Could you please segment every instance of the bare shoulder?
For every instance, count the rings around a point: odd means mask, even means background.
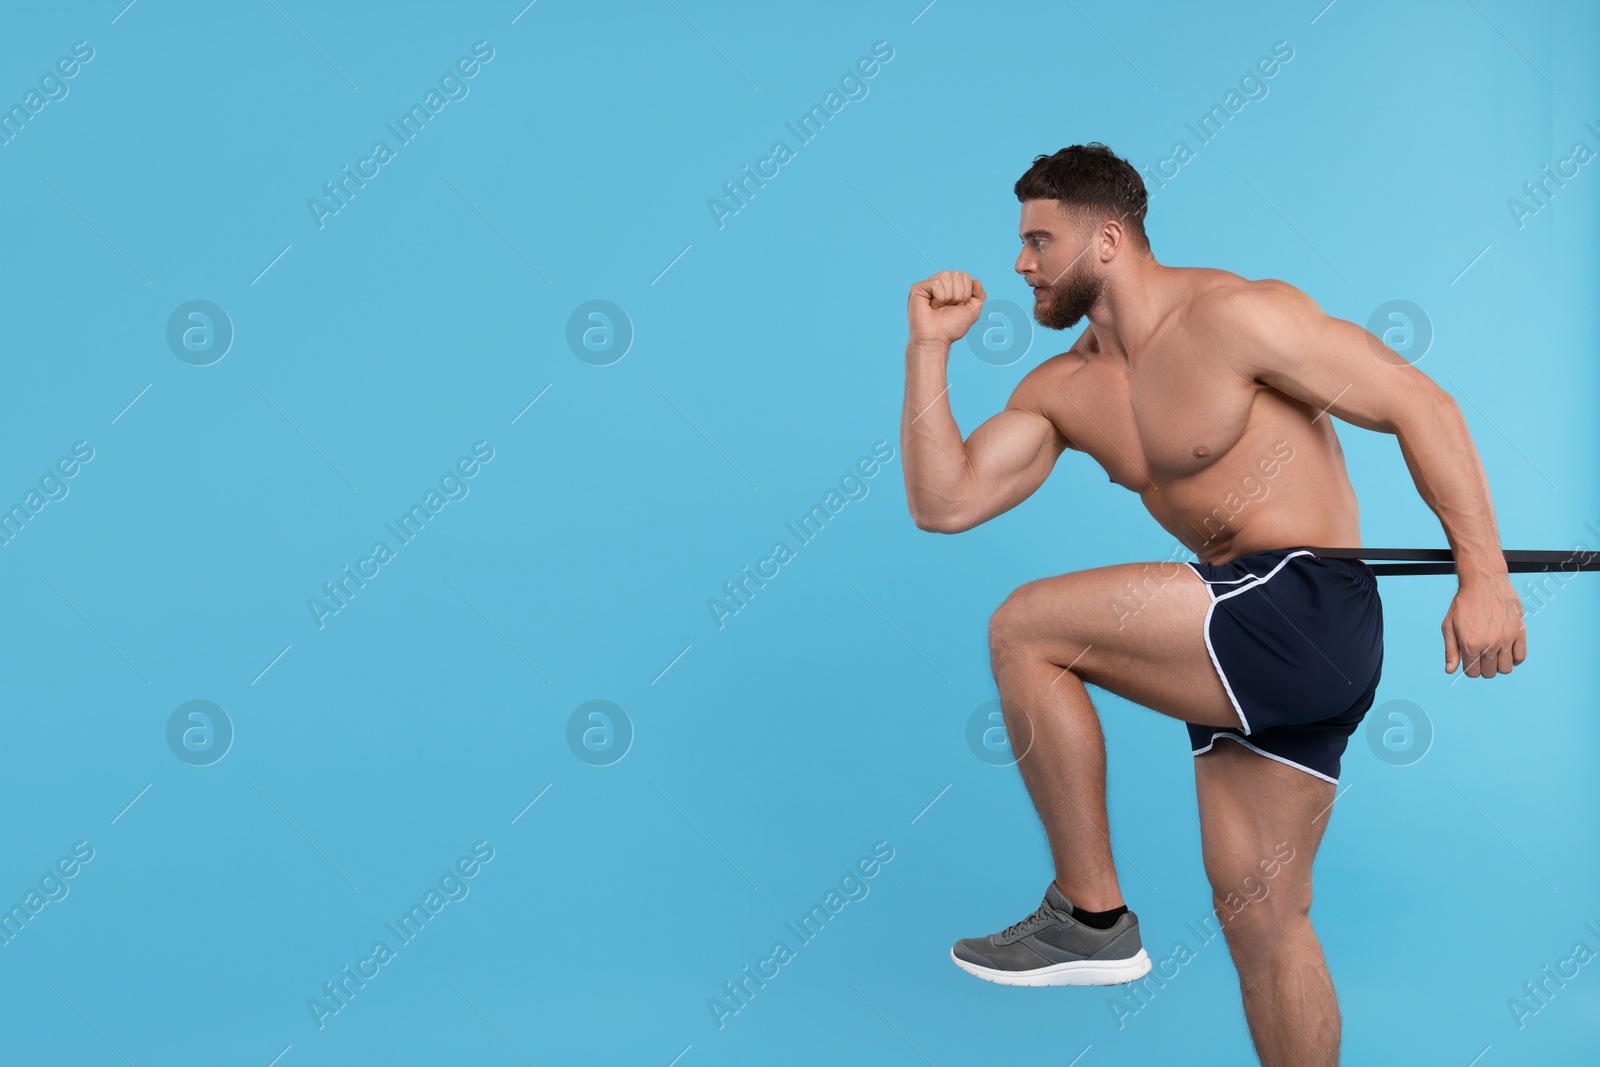
[[[1086,329],[1068,350],[1047,359],[1027,372],[1015,388],[1006,406],[1044,412],[1050,404],[1050,398],[1067,389],[1067,383],[1087,365],[1089,354],[1088,348],[1091,330]]]
[[[1312,298],[1291,284],[1277,279],[1246,279],[1226,270],[1194,270],[1195,277],[1189,280],[1190,292],[1181,305],[1183,327],[1199,340],[1228,346],[1255,340],[1285,339],[1311,327],[1324,316],[1321,309]]]
[[[1008,410],[1020,410],[1039,415],[1050,421],[1060,438],[1063,447],[1073,447],[1066,420],[1062,415],[1063,401],[1068,398],[1073,378],[1084,369],[1088,361],[1088,347],[1091,330],[1086,329],[1068,350],[1045,360],[1029,371],[1015,387],[1006,405]]]
[[[1275,372],[1289,365],[1303,363],[1318,346],[1332,321],[1311,297],[1293,285],[1277,279],[1246,279],[1226,271],[1206,271],[1192,281],[1192,296],[1180,303],[1179,329],[1189,343],[1211,356],[1219,367],[1228,367],[1243,380],[1267,385]]]

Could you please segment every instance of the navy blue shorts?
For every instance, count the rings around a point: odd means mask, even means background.
[[[1318,557],[1305,548],[1280,548],[1248,554],[1223,564],[1188,563],[1208,586],[1212,599],[1203,624],[1210,657],[1240,719],[1241,727],[1187,725],[1195,756],[1209,751],[1219,737],[1234,740],[1263,755],[1334,783],[1348,739],[1373,703],[1381,672],[1383,653],[1382,607],[1373,570],[1360,561]]]

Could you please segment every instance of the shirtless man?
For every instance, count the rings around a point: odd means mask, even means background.
[[[1308,296],[1284,282],[1157,263],[1144,233],[1147,193],[1135,169],[1098,143],[1039,157],[1017,183],[1022,247],[1014,268],[1033,287],[1035,320],[1057,330],[1090,320],[1071,348],[1029,371],[1001,411],[963,440],[947,400],[946,357],[979,317],[986,292],[970,274],[945,270],[911,287],[902,449],[909,507],[918,528],[947,534],[967,530],[1019,504],[1041,485],[1065,448],[1085,452],[1199,560],[1093,568],[1028,583],[1011,593],[989,621],[990,652],[1008,737],[1052,850],[1054,878],[1038,911],[996,935],[957,941],[951,958],[975,976],[1011,985],[1111,984],[1139,980],[1151,967],[1117,883],[1108,833],[1103,736],[1085,685],[1091,683],[1185,723],[1192,738],[1205,870],[1240,982],[1246,1018],[1260,1061],[1269,1065],[1337,1063],[1341,1027],[1333,986],[1309,919],[1312,862],[1335,796],[1340,754],[1373,700],[1382,664],[1382,614],[1373,573],[1366,563],[1319,557],[1301,546],[1360,547],[1358,509],[1331,416],[1396,437],[1419,493],[1439,518],[1457,562],[1459,586],[1442,624],[1446,671],[1484,678],[1510,672],[1526,655],[1521,605],[1506,574],[1485,473],[1454,399],[1358,325],[1326,316]]]

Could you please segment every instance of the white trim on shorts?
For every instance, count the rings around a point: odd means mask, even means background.
[[[1302,549],[1287,554],[1273,569],[1263,576],[1247,575],[1240,579],[1218,580],[1217,584],[1247,583],[1218,596],[1211,589],[1211,583],[1200,573],[1196,563],[1184,561],[1202,582],[1211,598],[1203,622],[1203,633],[1208,653],[1219,678],[1240,721],[1241,728],[1247,736],[1251,732],[1251,728],[1216,653],[1210,637],[1210,624],[1216,605],[1221,601],[1264,584],[1286,565],[1288,561],[1301,555],[1314,556],[1312,552]]]
[[[1219,737],[1234,740],[1260,755],[1307,773],[1321,780],[1337,785],[1337,780],[1311,768],[1266,751],[1238,736],[1219,729],[1213,734],[1209,743],[1203,748],[1193,750],[1193,755],[1197,756],[1209,752]]]

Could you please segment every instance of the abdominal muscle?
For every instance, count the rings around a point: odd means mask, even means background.
[[[1358,507],[1335,432],[1326,416],[1315,422],[1289,404],[1272,404],[1267,412],[1257,403],[1244,435],[1217,460],[1195,471],[1157,474],[1160,485],[1147,487],[1141,498],[1154,518],[1204,563],[1223,563],[1252,552],[1293,546],[1360,547]]]

